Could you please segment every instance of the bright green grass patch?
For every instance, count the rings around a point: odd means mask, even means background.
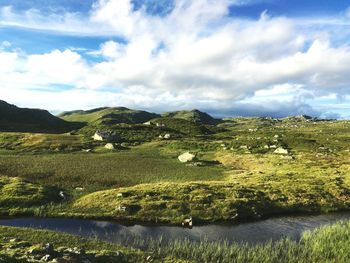
[[[35,184],[30,183],[23,180],[19,178],[11,178],[0,176],[0,208],[5,207],[27,207],[35,205],[42,205],[50,202],[54,202],[59,199],[58,190],[51,187],[46,187]]]
[[[260,218],[282,213],[321,212],[343,210],[348,209],[350,202],[350,186],[337,177],[329,178],[296,178],[267,176],[263,179],[251,180],[244,180],[233,182],[206,182],[149,184],[96,192],[82,197],[74,202],[70,212],[77,215],[91,216],[96,215],[117,219],[138,220],[155,222],[160,221],[178,224],[185,218],[191,216],[198,222],[204,221],[208,222],[219,221],[239,221]]]

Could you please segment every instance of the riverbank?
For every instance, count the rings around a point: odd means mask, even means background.
[[[346,180],[339,180],[339,176],[312,176],[300,178],[293,176],[284,175],[274,176],[251,175],[229,182],[213,182],[162,183],[144,184],[133,186],[93,192],[93,193],[68,196],[59,197],[60,189],[28,182],[19,178],[0,177],[0,216],[30,216],[72,218],[99,219],[105,220],[154,223],[164,223],[178,225],[186,218],[192,217],[195,224],[218,222],[226,222],[231,223],[252,221],[279,215],[288,215],[304,213],[323,213],[341,211],[348,211],[350,204],[349,186]]]
[[[66,256],[73,256],[75,252],[80,251],[77,262],[82,262],[81,258],[90,256],[90,263],[101,262],[170,262],[174,263],[195,262],[215,262],[226,263],[233,262],[242,263],[249,262],[256,263],[264,262],[268,263],[277,262],[299,262],[303,263],[316,262],[329,262],[346,263],[350,252],[350,221],[340,222],[329,226],[325,226],[313,231],[305,231],[299,241],[293,241],[289,239],[282,239],[277,242],[272,242],[254,246],[240,245],[235,243],[231,244],[224,242],[192,242],[188,240],[178,240],[171,242],[165,242],[161,239],[151,240],[138,240],[127,248],[114,244],[76,237],[71,235],[56,232],[23,228],[6,227],[0,226],[0,262],[22,263],[27,261],[34,251],[39,255],[47,253],[43,240],[51,246],[59,257],[65,257],[62,253],[66,252]],[[45,262],[39,259],[31,262]],[[143,249],[136,249],[130,247],[138,247]]]

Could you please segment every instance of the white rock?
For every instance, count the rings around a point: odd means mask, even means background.
[[[183,163],[190,162],[194,160],[195,160],[196,156],[195,154],[188,152],[186,152],[184,153],[179,156],[178,155],[178,160]]]
[[[277,148],[274,152],[274,153],[279,154],[288,154],[288,150],[281,147]]]
[[[105,146],[105,148],[111,150],[115,149],[115,148],[114,144],[110,143],[107,143]]]

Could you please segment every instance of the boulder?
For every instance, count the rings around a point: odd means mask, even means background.
[[[115,145],[111,143],[107,143],[104,147],[107,149],[112,150],[116,149],[115,148]]]
[[[183,163],[191,162],[195,160],[196,159],[196,155],[192,153],[188,152],[186,152],[184,153],[179,156],[178,155],[178,160]]]
[[[289,153],[288,150],[281,147],[277,148],[274,152],[274,153],[279,154],[288,154]]]
[[[94,135],[93,138],[94,140],[99,141],[106,141],[115,142],[120,140],[120,136],[115,132],[111,131],[105,131],[97,130]]]
[[[166,139],[170,139],[171,137],[172,136],[168,133],[164,135],[163,138]]]

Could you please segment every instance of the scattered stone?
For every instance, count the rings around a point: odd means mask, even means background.
[[[178,155],[178,160],[183,163],[191,162],[195,160],[196,159],[196,155],[192,153],[188,152],[186,152],[184,153],[179,156]]]
[[[51,255],[47,254],[41,258],[41,261],[48,262],[52,260],[53,258]]]
[[[168,134],[166,134],[162,137],[165,139],[170,139],[171,137],[171,135],[167,133]]]
[[[118,205],[116,208],[117,211],[121,211],[125,212],[126,210],[126,206]]]
[[[60,191],[59,194],[60,197],[64,199],[65,197],[65,195],[63,191]]]
[[[92,151],[92,149],[83,149],[84,152],[88,153]]]
[[[244,149],[247,150],[248,148],[248,146],[247,145],[244,145],[240,146],[240,149]]]
[[[191,216],[190,218],[186,219],[182,222],[182,226],[185,227],[192,228],[193,224],[193,221]]]
[[[117,196],[118,197],[120,198],[123,197],[123,193],[118,193]]]
[[[115,145],[112,143],[108,143],[104,146],[106,149],[113,150],[115,149]]]
[[[194,167],[203,166],[203,163],[201,162],[192,162],[194,163],[189,163],[185,165],[189,167]]]
[[[271,147],[268,145],[264,145],[264,149],[269,149]]]
[[[286,156],[281,156],[281,159],[288,160],[293,160],[294,159],[293,156],[288,156],[290,155]]]
[[[83,191],[85,189],[82,187],[76,187],[75,190],[79,191]]]
[[[54,248],[52,244],[48,243],[46,243],[43,247],[44,250],[48,253],[53,253],[54,252]]]
[[[274,153],[279,154],[288,154],[289,153],[288,150],[281,147],[277,148],[274,152]]]

